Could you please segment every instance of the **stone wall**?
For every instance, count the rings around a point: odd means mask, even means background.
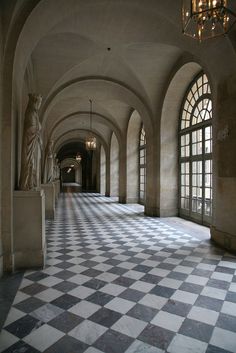
[[[1,16],[0,19],[0,152],[2,149],[1,143],[2,139],[2,123],[1,125],[2,119],[2,35],[1,20]],[[0,277],[2,276],[3,268],[3,257],[2,238],[1,215],[2,211],[1,192],[2,189],[1,184],[1,176],[2,178],[1,171],[2,171],[1,158],[0,159]]]

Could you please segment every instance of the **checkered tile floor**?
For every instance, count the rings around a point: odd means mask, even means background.
[[[0,352],[57,353],[161,353],[217,353],[236,352],[236,257],[214,246],[207,240],[201,240],[177,230],[166,224],[164,219],[146,217],[134,211],[133,206],[117,204],[111,199],[94,194],[62,194],[59,201],[55,221],[47,222],[47,236],[48,246],[47,265],[45,270],[26,272],[0,336]]]

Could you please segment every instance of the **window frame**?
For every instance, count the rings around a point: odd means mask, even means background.
[[[205,73],[202,71],[196,75],[188,86],[182,101],[179,117],[178,142],[178,154],[179,180],[178,184],[179,190],[178,200],[179,216],[193,221],[199,223],[209,226],[212,220],[212,196],[213,192],[212,183],[212,147],[213,143],[212,136],[212,124],[213,120],[212,115],[212,106],[211,89],[208,78]],[[208,100],[207,107],[205,110],[202,104],[202,111],[198,111],[200,115],[203,110],[207,114],[209,118],[193,124],[193,120],[196,109],[204,100]],[[201,173],[197,174],[193,173],[193,167],[195,162],[201,162]],[[191,103],[191,109],[185,110],[186,104],[189,100],[190,91],[195,102]],[[182,163],[188,163],[189,167],[189,173],[185,174],[181,171]],[[193,133],[199,130],[199,135],[201,135],[201,142],[197,143],[197,137],[194,142],[192,141],[194,134]],[[189,115],[189,126],[183,128],[183,120],[186,124],[187,119],[184,121],[183,116],[185,117]],[[194,200],[197,205],[201,203],[201,212],[198,211],[198,205],[195,212],[193,209]],[[208,160],[210,160],[210,172],[206,173],[205,167]],[[210,138],[206,139],[206,130],[210,126]],[[194,145],[196,146],[196,151],[201,149],[201,153],[192,154]],[[209,152],[206,152],[206,141],[211,141],[207,143],[211,147]],[[181,202],[183,199],[183,204],[188,202],[188,208],[183,208]],[[184,146],[181,141],[185,140],[185,141],[189,139],[189,144]],[[197,85],[200,78],[202,77],[202,86]],[[209,201],[206,197],[206,188],[210,196]],[[209,187],[206,181],[206,177],[207,175],[210,182]],[[207,92],[203,92],[206,87],[202,87],[206,84],[208,88]],[[201,197],[198,197],[198,193],[201,189]],[[197,195],[193,196],[194,187]],[[198,90],[193,91],[194,84]],[[207,214],[207,209],[209,208],[211,214]],[[182,151],[185,151],[185,156],[181,155]],[[202,94],[198,93],[201,89]],[[199,97],[194,99],[195,95]],[[197,178],[199,174],[201,178]],[[196,184],[198,179],[199,184]],[[188,137],[181,138],[188,135]],[[181,193],[184,191],[185,195]],[[186,192],[188,189],[188,195]],[[188,108],[190,107],[189,103]]]
[[[146,197],[146,135],[143,123],[142,123],[140,128],[139,137],[139,143],[138,152],[139,150],[138,156],[139,176],[138,183],[139,187],[138,194],[138,202],[143,205],[145,205]],[[141,182],[141,170],[143,170],[143,178],[144,180],[142,184]],[[143,151],[143,156],[144,163],[141,163],[141,155]],[[143,192],[143,197],[141,197],[141,192]],[[143,188],[141,188],[141,185],[143,185]],[[143,140],[142,137],[142,136],[144,136]]]

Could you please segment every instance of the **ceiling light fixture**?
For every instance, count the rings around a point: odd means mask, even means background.
[[[96,136],[95,138],[92,134],[92,101],[93,100],[89,99],[90,105],[90,130],[89,134],[86,139],[85,141],[86,149],[89,150],[95,150],[96,148]]]
[[[236,21],[236,14],[231,10],[229,6],[232,1],[228,0],[183,0],[182,12],[183,28],[183,33],[191,37],[200,41],[218,36],[224,34],[226,34]]]

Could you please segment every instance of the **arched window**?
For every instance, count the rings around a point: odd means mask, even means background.
[[[187,91],[183,102],[180,119],[179,132],[179,140],[180,150],[179,154],[180,172],[180,197],[179,204],[180,216],[182,216],[203,224],[210,224],[212,215],[212,108],[211,91],[207,76],[201,72],[192,82]]]
[[[144,204],[145,204],[146,192],[146,137],[144,128],[142,123],[140,131],[139,146],[139,203]]]

